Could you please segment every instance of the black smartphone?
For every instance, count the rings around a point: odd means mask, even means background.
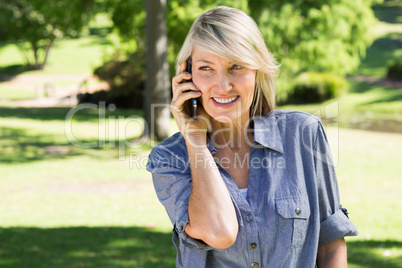
[[[194,98],[192,99],[190,99],[189,104],[190,108],[189,106],[191,112],[190,116],[194,119],[197,115],[197,108],[198,104],[196,99]],[[187,72],[192,73],[192,65],[191,58],[188,58],[187,61]],[[192,81],[192,79],[188,80],[191,81]]]

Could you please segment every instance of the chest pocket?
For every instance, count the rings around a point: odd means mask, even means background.
[[[284,198],[275,199],[276,210],[279,215],[278,220],[278,225],[279,231],[284,238],[286,243],[287,241],[289,247],[294,248],[300,247],[304,244],[306,237],[310,215],[310,207],[307,201],[305,201],[299,197],[288,197]]]

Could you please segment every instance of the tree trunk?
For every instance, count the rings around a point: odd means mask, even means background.
[[[38,52],[38,48],[35,43],[31,43],[32,48],[34,56],[34,64],[33,68],[36,70],[39,70],[40,68],[39,59]]]
[[[144,135],[155,140],[161,140],[166,139],[168,135],[170,112],[169,106],[170,88],[169,65],[167,59],[167,38],[166,5],[166,0],[147,0],[146,3],[146,53],[146,74],[147,72],[146,86],[144,94],[144,115],[146,124],[144,130]]]
[[[45,49],[45,53],[43,61],[41,64],[41,69],[43,69],[47,62],[50,50],[53,46],[54,42],[54,39],[51,39],[49,44],[47,45]]]

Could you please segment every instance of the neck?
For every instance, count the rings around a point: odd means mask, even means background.
[[[250,132],[249,121],[249,115],[239,118],[236,122],[232,121],[228,123],[220,122],[213,119],[211,121],[211,131],[209,136],[213,145],[218,148],[227,147],[231,148],[233,150],[238,150],[243,148],[246,146],[250,146],[253,142],[253,135],[251,130]]]

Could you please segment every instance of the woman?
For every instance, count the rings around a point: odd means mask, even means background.
[[[253,20],[241,10],[225,7],[219,7],[201,15],[193,24],[177,59],[177,75],[172,79],[173,94],[171,109],[180,131],[154,148],[149,157],[147,168],[153,175],[153,182],[159,199],[165,207],[174,227],[173,239],[178,252],[176,262],[176,267],[316,267],[347,267],[345,236],[358,234],[356,228],[344,213],[340,204],[336,178],[324,130],[318,118],[301,112],[274,110],[274,80],[278,73],[273,56],[268,52],[261,34]],[[198,98],[197,116],[192,118],[185,108],[191,98]],[[192,74],[186,71],[187,61],[191,61]]]

